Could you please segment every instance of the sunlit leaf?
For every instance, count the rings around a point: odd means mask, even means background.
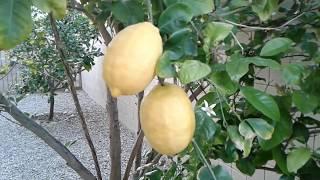
[[[51,12],[55,18],[60,19],[64,17],[66,13],[67,5],[67,1],[65,0],[32,0],[34,6],[35,6],[41,10],[48,13]]]
[[[164,1],[167,7],[175,3],[180,2],[184,3],[191,9],[194,16],[198,16],[198,15],[210,13],[214,8],[214,1],[212,0],[178,0],[164,0]]]
[[[179,72],[178,73],[179,78],[182,83],[185,84],[198,80],[205,77],[211,72],[211,67],[206,64],[199,62],[201,61],[193,60],[186,60],[182,65]]]
[[[297,172],[298,168],[299,169],[310,159],[311,155],[311,151],[307,148],[298,148],[293,150],[288,154],[287,161],[287,165],[289,172]]]
[[[32,30],[31,7],[31,0],[1,0],[0,3],[0,50],[4,50],[12,48],[20,43],[28,37]]]
[[[275,121],[279,121],[280,117],[280,113],[279,108],[277,104],[273,98],[269,95],[261,91],[251,87],[244,87],[240,88],[240,90],[241,92],[251,105],[252,105],[258,110],[265,115]]]
[[[260,56],[273,56],[278,54],[281,53],[285,52],[290,49],[293,43],[292,40],[288,39],[289,38],[285,38],[279,37],[281,38],[275,38],[267,42],[263,47],[260,53]]]

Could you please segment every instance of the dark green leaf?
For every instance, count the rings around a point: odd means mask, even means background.
[[[253,164],[250,160],[246,159],[240,159],[240,160],[236,162],[236,166],[242,173],[252,176],[254,174],[255,170],[255,168]]]
[[[192,20],[192,11],[186,4],[182,3],[175,3],[170,6],[164,11],[162,13],[159,18],[158,26],[160,27],[160,31],[163,32],[170,34],[182,28],[186,27],[187,23]]]
[[[51,12],[52,12],[53,16],[58,19],[62,19],[65,16],[67,7],[67,1],[65,0],[32,0],[34,6],[35,6],[41,10],[48,13]]]
[[[320,95],[320,90],[319,92],[320,86],[320,69],[319,69],[312,71],[312,72],[304,81],[301,86],[301,89],[305,92],[316,97],[320,101],[319,99]]]
[[[186,4],[191,9],[194,16],[198,16],[198,15],[210,13],[214,8],[214,1],[212,0],[196,0],[198,1],[190,0],[166,0],[164,1],[167,6],[169,6],[173,4],[178,2],[182,2]]]
[[[284,81],[288,84],[299,84],[300,80],[302,76],[303,70],[304,72],[304,67],[300,64],[289,64],[285,66],[284,66],[282,70],[282,77]]]
[[[287,161],[287,165],[289,172],[298,172],[296,171],[302,167],[302,166],[306,164],[306,163],[311,157],[311,151],[307,148],[298,148],[293,150],[288,154]]]
[[[205,112],[200,109],[199,109],[195,111],[196,120],[196,124],[195,137],[198,143],[199,142],[204,141],[208,141],[213,140],[214,136],[217,135],[220,129],[220,125],[216,124],[212,119],[212,118],[208,116]]]
[[[269,140],[264,140],[260,138],[258,138],[260,146],[261,146],[263,150],[269,150],[275,147],[285,140],[286,139],[287,139],[291,136],[292,132],[292,123],[290,115],[286,112],[282,110],[280,121],[276,122],[275,128],[271,139]]]
[[[317,52],[319,48],[319,45],[317,43],[308,41],[306,42],[304,42],[301,47],[304,51],[308,53],[311,57],[315,55]]]
[[[248,63],[238,55],[236,54],[235,54],[230,57],[230,61],[226,63],[226,70],[228,73],[231,79],[235,81],[239,81],[240,78],[246,74],[249,70]]]
[[[210,104],[216,104],[216,101],[218,97],[217,96],[216,92],[210,92],[208,93],[202,97],[197,101],[197,105],[201,105],[204,101],[205,100]]]
[[[236,92],[238,88],[236,83],[232,81],[227,72],[225,71],[222,71],[218,72],[214,72],[210,74],[209,79],[214,85],[220,93],[227,95],[230,95]]]
[[[269,124],[264,120],[260,118],[251,118],[244,120],[248,122],[248,123],[252,128],[257,135],[259,137],[265,140],[271,139],[274,129],[274,127]]]
[[[170,35],[170,36],[166,42],[165,47],[165,49],[169,50],[175,53],[177,59],[185,55],[188,56],[196,56],[197,54],[197,45],[193,37],[191,29],[187,28],[184,28],[177,31]]]
[[[214,173],[216,180],[232,180],[232,178],[228,171],[223,168],[222,166],[218,165],[214,167],[213,166],[212,170]],[[197,179],[198,180],[214,180],[209,170],[205,165],[198,170]]]
[[[115,18],[121,22],[126,25],[135,24],[135,23],[142,22],[144,19],[144,13],[142,4],[137,1],[116,1],[112,3],[112,5],[111,10]]]
[[[9,49],[15,46],[20,43],[27,38],[32,29],[31,8],[31,0],[1,0],[0,3],[0,50],[4,50]]]
[[[252,105],[258,110],[268,117],[275,121],[279,121],[280,117],[280,112],[277,104],[271,96],[263,92],[258,90],[251,87],[243,87],[239,89],[241,92],[251,105]]]
[[[172,58],[173,55],[174,57],[174,53],[170,51],[165,51],[157,63],[156,69],[156,73],[159,77],[164,78],[174,77],[176,76],[176,72],[174,67],[171,62]]]
[[[295,177],[293,176],[282,175],[279,180],[295,180]]]
[[[302,113],[309,113],[313,111],[318,105],[318,101],[317,97],[316,97],[312,95],[307,94],[302,91],[295,91],[292,96],[292,98],[293,102]]]
[[[260,56],[273,56],[278,54],[281,53],[285,52],[291,48],[293,41],[287,38],[283,38],[281,37],[279,38],[275,38],[267,42],[262,49],[260,53]]]
[[[309,131],[307,127],[303,124],[298,122],[295,122],[293,126],[293,133],[292,138],[297,140],[301,142],[302,143],[307,143],[309,139]]]
[[[281,150],[281,146],[277,146],[276,148],[272,149],[272,155],[274,160],[275,160],[277,165],[284,174],[289,174],[289,173],[287,168],[286,157],[285,153]]]
[[[208,66],[208,65],[196,60],[186,60],[182,65],[179,72],[178,73],[179,78],[182,84],[187,84],[205,77],[209,74],[210,74],[211,70],[210,66]]]

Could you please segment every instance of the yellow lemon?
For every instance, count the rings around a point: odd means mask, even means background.
[[[141,127],[148,141],[153,148],[158,152],[162,154],[170,155],[174,155],[180,152],[186,148],[192,139],[195,129],[195,117],[192,105],[187,95],[184,90],[179,87],[175,85],[170,84],[166,84],[163,86],[159,85],[154,88],[144,99],[141,105],[140,114]]]
[[[115,97],[123,95],[132,95],[144,90],[154,77],[155,75],[155,67],[159,58],[161,55],[163,50],[161,37],[159,33],[159,29],[148,22],[140,23],[128,26],[117,34],[110,43],[106,50],[103,68],[103,77],[113,96]]]

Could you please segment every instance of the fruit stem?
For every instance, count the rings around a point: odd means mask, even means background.
[[[164,79],[159,77],[158,76],[159,84],[162,86],[164,86]]]
[[[201,158],[202,159],[204,164],[205,164],[209,171],[213,179],[213,180],[217,180],[217,178],[216,178],[214,173],[209,163],[206,159],[203,153],[197,143],[195,139],[192,139],[192,142],[195,148],[199,153]]]

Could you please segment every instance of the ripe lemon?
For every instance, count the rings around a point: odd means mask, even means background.
[[[158,152],[162,154],[170,155],[174,155],[180,152],[186,148],[192,139],[195,129],[195,118],[192,105],[187,95],[184,90],[179,87],[175,85],[170,84],[166,84],[163,86],[159,85],[154,88],[144,99],[141,105],[140,114],[141,127],[148,141],[153,148]]]
[[[111,92],[112,96],[116,97],[123,95],[132,95],[144,90],[154,77],[155,75],[155,68],[158,60],[161,55],[163,50],[161,37],[159,33],[159,29],[148,22],[144,22],[132,25],[131,25],[119,32],[112,40],[107,48],[104,59],[103,72],[103,77]]]

